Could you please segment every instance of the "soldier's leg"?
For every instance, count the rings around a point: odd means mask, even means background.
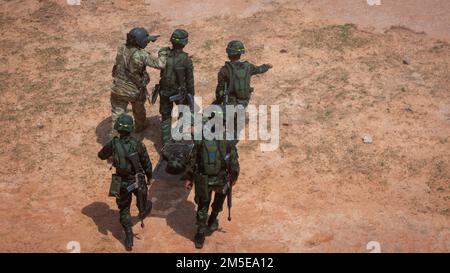
[[[208,177],[200,174],[196,174],[194,178],[195,188],[195,202],[197,205],[197,211],[196,220],[197,232],[194,238],[195,248],[202,248],[205,238],[205,233],[208,229],[207,223],[208,211],[211,200],[211,191],[208,185]]]
[[[138,133],[143,131],[146,127],[146,118],[145,99],[144,101],[138,100],[139,101],[132,102],[132,108],[133,114],[135,121],[135,132]]]
[[[197,205],[197,212],[196,221],[197,231],[194,238],[194,243],[196,248],[198,249],[202,248],[205,240],[205,234],[208,230],[207,221],[208,213],[208,209],[210,204],[210,200],[211,192],[207,193],[206,192],[206,196],[198,196],[196,191],[195,203],[196,201]]]
[[[246,103],[244,104],[239,104],[244,108],[243,113],[243,115],[238,115],[238,113],[235,113],[234,123],[235,127],[235,141],[236,145],[239,141],[239,138],[242,131],[245,128],[246,124],[246,109],[247,105]],[[238,128],[238,124],[242,124],[244,126],[239,126]],[[245,139],[245,135],[243,136]],[[245,132],[243,133],[245,134]]]
[[[224,202],[226,198],[226,195],[221,192],[223,191],[215,191],[213,204],[212,205],[212,211],[210,216],[208,220],[208,227],[210,231],[214,231],[218,229],[219,224],[217,219],[218,215],[223,209]]]
[[[198,206],[197,211],[196,220],[197,230],[199,233],[203,233],[207,231],[208,228],[207,223],[209,206],[211,201],[211,192],[209,192],[208,196],[205,198],[198,198],[197,203]]]
[[[173,107],[173,102],[171,102],[169,97],[167,96],[161,95],[160,98],[160,109],[159,109],[161,116],[161,123],[162,143],[163,145],[168,141],[171,139],[171,115]]]
[[[128,100],[122,96],[116,95],[115,93],[111,93],[110,101],[111,103],[112,111],[111,109],[112,127],[113,132],[114,130],[114,125],[119,116],[127,112]]]
[[[212,215],[215,214],[216,216],[221,212],[222,212],[225,199],[226,199],[226,195],[224,194],[220,191],[216,191],[214,196],[214,200],[212,206]]]
[[[120,218],[120,222],[122,225],[124,229],[125,235],[125,241],[124,243],[126,248],[129,249],[133,246],[133,237],[131,217],[130,211],[130,207],[132,198],[131,194],[127,191],[126,187],[122,187],[121,190],[120,194],[120,198],[117,198],[116,201],[117,204],[119,209]]]
[[[120,222],[124,228],[130,227],[132,226],[130,210],[130,206],[132,201],[132,195],[125,189],[127,188],[122,187],[121,190],[120,194],[120,198],[116,199],[117,206],[118,205],[120,218]]]

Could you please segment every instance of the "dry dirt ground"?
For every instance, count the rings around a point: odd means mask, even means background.
[[[364,1],[204,1],[121,1],[114,0],[82,1],[80,6],[70,6],[64,1],[5,0],[0,2],[1,11],[0,94],[0,252],[67,252],[68,241],[79,241],[82,252],[123,252],[123,237],[114,200],[107,197],[111,170],[95,156],[107,137],[110,120],[109,90],[111,83],[110,74],[117,48],[124,40],[126,31],[135,26],[144,26],[163,37],[149,48],[150,52],[168,44],[168,38],[173,28],[182,27],[190,31],[190,43],[185,50],[194,55],[197,94],[212,100],[218,69],[226,59],[224,48],[229,40],[238,38],[244,41],[248,49],[247,59],[258,64],[269,62],[275,67],[265,75],[254,77],[253,104],[280,105],[280,148],[273,152],[260,152],[258,141],[242,141],[239,145],[242,172],[234,193],[233,222],[228,222],[222,216],[221,229],[208,239],[202,252],[260,251],[265,252],[368,252],[366,243],[377,240],[383,252],[450,252],[450,65],[449,22],[450,6],[448,1],[383,1],[381,6],[370,6]],[[195,252],[193,245],[195,206],[192,192],[186,192],[176,178],[159,174],[150,190],[155,207],[143,230],[136,224],[135,252]],[[150,128],[140,136],[148,148],[154,165],[158,160],[159,120],[157,107],[147,105]],[[374,144],[362,144],[362,134],[371,134]],[[159,75],[152,69],[152,86]]]

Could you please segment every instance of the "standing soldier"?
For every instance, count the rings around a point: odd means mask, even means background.
[[[160,50],[157,58],[144,50],[149,42],[155,42],[159,36],[150,36],[144,28],[138,27],[131,30],[127,35],[127,39],[126,43],[118,48],[115,64],[112,71],[113,83],[111,95],[112,117],[112,121],[113,127],[119,115],[126,114],[128,103],[131,103],[133,114],[136,124],[136,133],[142,132],[146,127],[146,117],[145,102],[147,94],[147,85],[150,80],[149,75],[146,70],[147,66],[162,70],[165,66],[168,52],[163,49]]]
[[[152,205],[147,196],[148,189],[147,185],[150,181],[152,177],[152,165],[145,146],[142,142],[134,138],[130,135],[133,130],[133,120],[131,116],[124,114],[119,117],[114,125],[114,129],[118,131],[119,137],[116,136],[99,151],[98,155],[99,159],[111,161],[116,170],[116,174],[113,174],[109,195],[116,198],[116,202],[120,211],[120,222],[124,229],[126,237],[125,240],[125,246],[129,251],[133,245],[133,237],[130,207],[132,200],[132,193],[136,196],[139,213],[139,217],[141,221],[150,213]],[[147,184],[145,181],[145,176],[147,179]]]
[[[197,205],[197,213],[196,220],[197,232],[194,238],[195,248],[202,248],[204,243],[206,232],[212,232],[218,229],[219,225],[217,217],[223,208],[224,201],[228,196],[228,207],[231,208],[231,191],[238,178],[240,169],[238,159],[238,153],[234,141],[220,140],[214,138],[211,140],[203,139],[195,142],[194,151],[194,157],[195,162],[192,169],[188,170],[186,186],[187,189],[191,189],[194,183],[195,189],[195,201]],[[211,214],[208,219],[208,212],[212,197],[213,192],[215,191]],[[225,119],[223,113],[215,112],[215,116]],[[231,220],[230,215],[228,220]]]
[[[240,60],[241,54],[245,54],[245,48],[243,42],[234,39],[233,41],[229,42],[226,51],[230,61],[225,62],[225,64],[220,70],[218,74],[218,83],[216,89],[216,103],[221,104],[225,104],[225,84],[229,92],[228,100],[227,104],[236,106],[237,105],[242,105],[245,109],[249,102],[253,89],[251,86],[251,77],[257,74],[261,74],[266,72],[273,67],[271,64],[264,64],[260,66],[256,66],[249,62]]]
[[[162,142],[163,146],[171,137],[171,123],[173,103],[186,105],[190,104],[189,97],[192,99],[195,93],[194,88],[193,64],[191,59],[186,52],[183,51],[184,47],[188,44],[188,32],[182,29],[176,29],[171,36],[172,48],[164,48],[169,51],[167,61],[166,67],[161,70],[161,78],[159,84],[155,88],[155,93],[160,95],[160,106],[161,122]]]
[[[251,78],[253,75],[260,74],[267,72],[273,66],[270,64],[264,64],[260,66],[256,66],[247,61],[240,61],[241,55],[245,53],[245,48],[242,42],[237,40],[229,41],[226,51],[230,61],[225,62],[225,64],[220,70],[218,74],[218,83],[216,89],[216,104],[226,105],[241,106],[245,109],[248,106],[253,89],[251,86]],[[237,124],[238,116],[236,112],[234,120],[234,137],[237,144],[241,128],[238,128]]]

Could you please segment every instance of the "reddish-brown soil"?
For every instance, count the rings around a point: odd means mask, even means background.
[[[111,252],[124,251],[116,203],[107,195],[111,173],[107,164],[97,158],[97,152],[106,141],[109,127],[111,71],[117,47],[124,41],[125,34],[131,27],[144,26],[162,37],[147,50],[155,52],[159,46],[168,45],[168,37],[175,27],[185,27],[190,33],[190,43],[185,50],[194,55],[196,90],[207,102],[213,98],[218,70],[226,59],[224,48],[229,40],[237,38],[244,41],[248,50],[245,58],[257,64],[272,63],[275,68],[253,80],[255,89],[252,104],[280,105],[280,148],[273,152],[260,152],[258,141],[243,141],[239,144],[241,175],[235,189],[232,223],[221,218],[221,230],[208,237],[203,252],[329,252],[367,252],[367,242],[378,241],[383,252],[450,252],[450,28],[450,5],[448,1],[383,1],[381,6],[370,6],[364,1],[214,1],[210,4],[179,0],[105,1],[81,1],[81,6],[68,6],[65,1],[1,1],[0,106],[0,252],[67,252],[68,241],[79,241],[82,252]],[[150,192],[155,205],[151,216],[145,220],[145,229],[135,226],[135,252],[199,252],[193,246],[195,211],[192,192],[187,192],[177,178],[158,173]],[[147,105],[150,128],[141,136],[147,146],[154,164],[159,160],[159,107]],[[372,135],[373,144],[364,144],[361,139],[364,134]],[[152,86],[158,79],[157,71],[151,70]],[[131,213],[138,214],[134,204]]]

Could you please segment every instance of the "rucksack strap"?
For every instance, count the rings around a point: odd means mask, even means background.
[[[113,150],[114,152],[118,151],[119,155],[123,155],[123,159],[126,161],[124,162],[118,162],[118,166],[122,166],[122,164],[120,163],[125,163],[124,165],[124,167],[127,162],[127,153],[124,147],[120,141],[121,140],[117,137],[114,137],[113,140],[112,145],[113,143]],[[122,157],[121,156],[117,156],[118,160],[121,161],[122,159]]]

